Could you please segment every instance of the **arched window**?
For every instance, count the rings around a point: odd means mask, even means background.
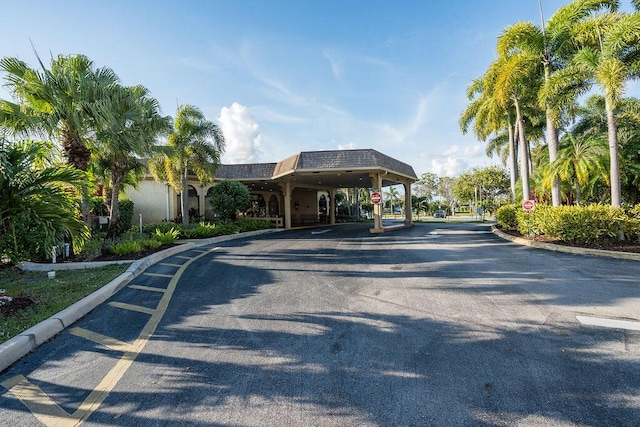
[[[278,199],[275,195],[271,195],[269,201],[269,216],[271,217],[275,217],[280,215],[279,210],[279,204]]]

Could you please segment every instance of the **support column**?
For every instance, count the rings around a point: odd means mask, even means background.
[[[292,229],[291,223],[292,225],[291,218],[291,200],[292,186],[290,182],[286,182],[280,186],[282,189],[284,197],[284,225],[285,229]]]
[[[368,230],[372,233],[380,233],[384,232],[384,229],[382,219],[382,211],[383,201],[380,202],[382,203],[373,205],[374,221],[374,228]],[[370,175],[372,182],[372,186],[373,190],[382,193],[382,175],[378,172],[371,174]]]
[[[336,194],[336,189],[329,189],[329,213],[330,225],[335,225],[336,221],[336,214],[335,216],[336,206],[335,200]]]
[[[403,184],[405,192],[405,226],[412,226],[412,206],[411,201],[412,203],[411,196],[411,182],[405,182]]]
[[[206,194],[204,190],[205,186],[204,185],[200,185],[199,202],[199,214],[201,218],[204,218],[205,214],[206,207],[205,204],[205,196]]]

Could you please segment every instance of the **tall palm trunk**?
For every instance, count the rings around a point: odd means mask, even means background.
[[[517,166],[518,168],[517,156],[517,152],[515,140],[515,129],[511,124],[509,118],[508,129],[509,157],[510,180],[511,200],[512,203],[515,203],[516,197],[516,185],[518,177]]]
[[[522,185],[523,196],[523,200],[529,199],[530,195],[529,166],[529,153],[526,140],[524,121],[521,115],[520,106],[517,97],[514,97],[514,103],[516,110],[516,123],[518,127],[520,158],[520,173]]]
[[[68,163],[69,164],[82,171],[87,171],[89,161],[91,154],[79,135],[75,132],[65,126],[62,130],[62,137],[61,139],[63,151]],[[81,195],[81,212],[85,223],[89,225],[90,219],[89,204],[88,200],[89,194],[84,190]]]
[[[549,163],[552,163],[558,159],[558,148],[559,144],[558,139],[558,131],[551,117],[549,108],[547,108],[546,113],[547,140],[549,155]],[[553,180],[551,191],[552,201],[552,206],[560,206],[561,200],[560,180],[557,175]]]
[[[607,123],[610,161],[610,175],[611,197],[611,205],[614,207],[621,207],[621,193],[620,168],[618,154],[618,147],[616,121],[615,113],[610,99],[607,96],[605,101],[606,105]]]
[[[188,169],[185,167],[183,171],[181,179],[182,179],[182,187],[183,189],[181,193],[181,198],[182,220],[182,224],[186,225],[189,223],[188,200]]]
[[[112,172],[112,182],[110,206],[110,219],[106,238],[112,238],[117,237],[120,233],[120,216],[121,218],[119,207],[119,193],[122,181],[122,177],[123,173],[115,169]]]

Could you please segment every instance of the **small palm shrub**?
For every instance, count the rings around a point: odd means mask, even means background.
[[[156,228],[154,233],[151,235],[151,239],[160,242],[161,245],[165,245],[172,244],[179,237],[180,233],[175,227],[172,227],[168,230],[162,232],[160,228]]]
[[[200,222],[199,224],[192,226],[184,227],[181,234],[186,238],[206,238],[214,236],[216,227],[215,225],[210,223]]]
[[[121,242],[122,243],[117,243],[109,247],[109,253],[120,256],[128,255],[142,251],[144,248],[140,240],[136,240],[134,241],[132,240]]]

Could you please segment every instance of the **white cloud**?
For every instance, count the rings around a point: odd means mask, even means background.
[[[431,162],[431,166],[432,172],[439,176],[455,177],[459,175],[463,172],[468,169],[468,164],[463,160],[451,157],[447,157],[446,160],[442,160],[434,159]]]
[[[324,51],[323,52],[323,57],[329,61],[333,75],[336,79],[340,79],[342,75],[343,71],[343,69],[339,61],[330,53],[326,50]]]
[[[223,158],[223,162],[232,164],[241,163],[250,163],[257,162],[262,156],[262,138],[259,131],[259,126],[249,112],[246,107],[235,102],[229,107],[223,107],[220,112],[219,120],[226,143],[226,150]]]
[[[338,146],[338,150],[348,150],[357,149],[356,144],[355,144],[351,142],[350,143],[339,145]]]

